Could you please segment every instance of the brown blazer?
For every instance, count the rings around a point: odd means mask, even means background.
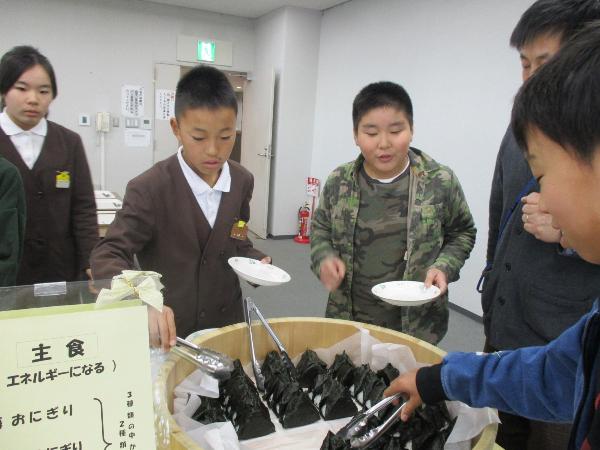
[[[124,269],[134,269],[134,254],[138,258],[141,268],[158,272],[163,276],[165,303],[174,310],[178,336],[184,336],[199,329],[222,326],[243,321],[240,286],[237,276],[227,263],[228,258],[238,255],[260,259],[266,256],[254,248],[249,240],[241,241],[230,237],[232,225],[239,220],[249,221],[249,203],[253,188],[253,176],[237,162],[229,161],[231,180],[230,192],[222,194],[221,201],[215,223],[212,230],[199,206],[178,162],[176,154],[157,164],[128,183],[122,208],[109,228],[105,237],[92,252],[91,260],[94,279],[106,279],[118,274]]]
[[[39,156],[32,169],[28,168],[8,136],[0,129],[0,155],[4,157],[18,168],[25,187],[27,212],[24,250],[17,279],[18,285],[58,281],[73,281],[86,279],[84,270],[89,267],[89,256],[98,239],[98,229],[95,200],[90,172],[81,139],[78,134],[48,120],[48,130]],[[57,172],[69,171],[70,183],[68,188],[57,188]]]

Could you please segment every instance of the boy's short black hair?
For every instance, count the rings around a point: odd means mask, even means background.
[[[353,102],[352,115],[354,131],[358,131],[358,125],[363,116],[373,109],[381,107],[392,107],[405,113],[411,128],[413,125],[413,109],[411,100],[405,89],[401,86],[395,83],[387,81],[382,81],[367,85],[358,93]]]
[[[237,115],[238,109],[238,105],[235,93],[225,74],[212,66],[200,65],[191,70],[181,78],[177,85],[175,103],[175,114],[178,119],[186,110],[200,108],[216,109],[221,107],[233,109]]]
[[[565,42],[587,23],[600,19],[600,0],[538,0],[525,11],[514,29],[510,38],[510,45],[516,49],[520,49],[540,36],[545,34],[561,36],[561,42]]]
[[[600,143],[600,21],[596,21],[584,28],[563,46],[556,56],[537,71],[522,87],[517,95],[513,108],[511,125],[520,148],[527,149],[527,135],[533,126],[582,161],[590,163]]]
[[[0,94],[3,98],[21,76],[26,71],[37,65],[42,66],[49,76],[51,84],[53,99],[58,95],[55,73],[52,66],[48,59],[36,49],[30,46],[16,46],[1,57],[0,62]],[[0,106],[4,107],[4,100]]]

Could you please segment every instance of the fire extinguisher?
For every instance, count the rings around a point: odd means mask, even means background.
[[[303,206],[299,208],[298,213],[298,234],[294,237],[294,241],[298,243],[308,244],[310,241],[309,235],[310,209],[307,201]]]

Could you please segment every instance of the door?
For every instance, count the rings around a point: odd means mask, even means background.
[[[179,145],[171,129],[169,120],[162,120],[155,117],[154,130],[154,142],[153,163],[159,162],[176,153]],[[158,101],[156,90],[168,90],[174,93],[178,82],[180,78],[181,69],[179,65],[163,64],[155,64],[155,74],[154,79],[155,83],[155,105]]]
[[[275,73],[273,69],[261,77],[257,76],[253,81],[246,81],[244,88],[242,119],[242,133],[241,164],[254,175],[254,189],[252,199],[250,203],[250,214],[249,229],[262,239],[267,239],[267,226],[270,176],[272,153],[272,137],[273,115],[275,88]]]

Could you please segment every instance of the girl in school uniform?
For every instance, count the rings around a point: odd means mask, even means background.
[[[98,233],[95,201],[90,172],[80,135],[46,119],[50,105],[57,94],[57,85],[53,69],[47,58],[30,46],[18,46],[6,53],[0,61],[0,92],[2,111],[0,115],[0,155],[18,167],[25,189],[27,211],[24,250],[17,277],[17,285],[24,285],[45,282],[85,280],[90,272],[89,256],[98,239]]]

